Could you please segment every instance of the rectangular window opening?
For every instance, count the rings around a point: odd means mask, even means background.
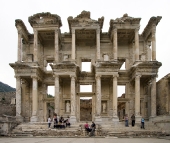
[[[92,85],[80,85],[80,92],[92,92]]]
[[[91,72],[91,62],[82,62],[82,64],[81,71],[90,72]]]
[[[47,97],[49,98],[53,98],[54,96],[54,86],[48,86],[47,89]]]

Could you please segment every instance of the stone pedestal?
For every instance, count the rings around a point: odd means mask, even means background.
[[[96,124],[97,123],[101,123],[102,122],[102,118],[99,116],[97,116],[94,118]]]
[[[30,120],[32,122],[38,122],[38,117],[36,116],[32,116]]]
[[[135,122],[137,123],[141,123],[141,118],[143,118],[139,115],[137,116],[135,116]]]
[[[70,118],[70,123],[73,124],[77,122],[76,116],[72,116],[72,114]]]

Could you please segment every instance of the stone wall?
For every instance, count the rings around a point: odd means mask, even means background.
[[[0,92],[0,108],[1,106],[0,111],[0,116],[4,115],[3,114],[11,116],[15,116],[16,114],[16,109],[15,100],[16,92]]]
[[[169,110],[170,106],[170,79],[169,81],[168,76],[165,76],[165,77],[158,81],[156,87],[157,85],[157,92],[156,96],[157,95],[156,99],[157,103],[157,115],[166,115],[170,113],[170,108]]]

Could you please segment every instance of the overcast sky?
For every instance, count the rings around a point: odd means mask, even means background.
[[[9,65],[9,63],[14,63],[17,59],[17,31],[15,25],[15,19],[21,19],[25,24],[29,32],[34,33],[28,21],[28,17],[34,14],[44,12],[48,12],[59,15],[61,18],[63,26],[61,28],[62,33],[69,31],[67,20],[68,17],[71,16],[75,17],[79,14],[84,10],[91,12],[91,18],[96,20],[101,17],[104,16],[103,32],[108,32],[110,19],[115,19],[123,16],[123,14],[128,13],[129,16],[138,18],[138,17],[142,18],[140,24],[140,29],[139,34],[141,34],[148,22],[151,16],[162,16],[161,22],[157,25],[156,34],[156,40],[157,60],[162,63],[162,67],[160,67],[157,80],[161,79],[163,77],[170,72],[170,10],[170,0],[1,0],[0,3],[0,51],[0,81],[9,85],[15,88],[16,82],[14,75],[14,71]]]

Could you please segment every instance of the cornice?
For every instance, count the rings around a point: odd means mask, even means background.
[[[145,39],[149,36],[152,31],[152,26],[155,25],[157,26],[160,21],[162,18],[161,16],[156,16],[158,17],[151,17],[149,21],[141,35],[145,38],[143,39]]]

